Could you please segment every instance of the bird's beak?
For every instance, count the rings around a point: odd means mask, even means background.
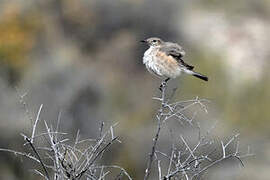
[[[144,43],[148,42],[146,40],[141,40],[140,42]]]

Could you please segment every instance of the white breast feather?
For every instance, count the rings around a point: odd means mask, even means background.
[[[146,67],[149,72],[153,74],[158,76],[158,77],[162,76],[162,75],[160,71],[157,67],[159,67],[155,64],[156,62],[154,58],[153,60],[154,53],[153,55],[154,51],[153,52],[154,48],[152,47],[151,47],[144,53],[143,60],[143,65],[144,63]]]

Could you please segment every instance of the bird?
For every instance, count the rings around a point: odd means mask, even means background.
[[[155,75],[164,80],[163,82],[166,83],[171,79],[177,78],[178,77],[183,73],[191,75],[205,81],[209,81],[207,76],[194,71],[194,66],[185,63],[183,59],[185,55],[185,51],[183,49],[179,44],[172,42],[166,42],[159,38],[155,37],[153,37],[146,39],[141,41],[141,42],[146,43],[149,47],[145,52],[143,56],[143,63],[146,67],[149,72]]]

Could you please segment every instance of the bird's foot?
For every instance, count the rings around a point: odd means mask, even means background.
[[[163,81],[162,82],[159,88],[160,92],[161,90],[162,92],[167,85],[167,82],[171,79],[169,78],[168,78]]]
[[[165,81],[163,81],[160,86],[159,89],[161,92],[162,92],[167,85],[167,82]]]

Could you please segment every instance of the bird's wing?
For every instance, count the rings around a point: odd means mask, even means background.
[[[192,70],[194,67],[185,63],[182,58],[183,56],[184,58],[185,52],[180,45],[176,44],[177,43],[166,42],[165,43],[160,49],[160,51],[162,51],[168,55],[172,56],[173,57],[177,60],[181,67],[182,66],[183,66],[190,70]]]
[[[170,55],[176,58],[182,58],[185,54],[185,53],[181,46],[175,43],[167,42],[165,42],[163,46],[159,49],[164,52],[168,55]]]

